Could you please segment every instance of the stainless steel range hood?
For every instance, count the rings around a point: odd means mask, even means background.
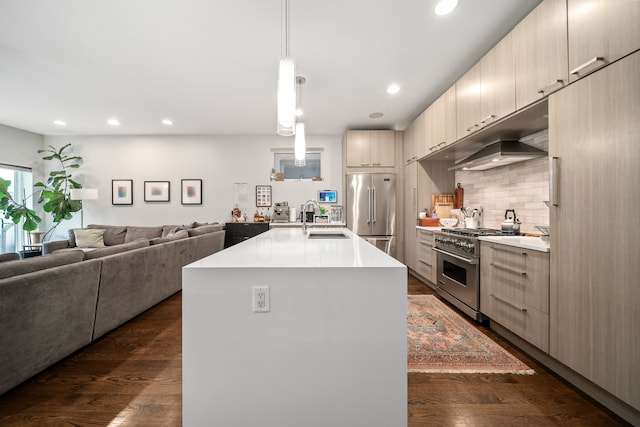
[[[519,141],[504,141],[500,140],[486,146],[468,157],[457,162],[448,170],[465,170],[480,171],[503,166],[535,158],[547,156],[547,152],[523,143]]]

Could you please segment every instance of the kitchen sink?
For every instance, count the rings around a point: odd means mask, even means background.
[[[308,235],[308,239],[349,239],[350,237],[342,232],[336,231],[330,231],[332,232],[324,231],[310,231]]]

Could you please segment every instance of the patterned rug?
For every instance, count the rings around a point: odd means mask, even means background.
[[[500,373],[533,374],[532,370],[465,320],[433,295],[410,295],[408,311],[408,372],[443,373]]]

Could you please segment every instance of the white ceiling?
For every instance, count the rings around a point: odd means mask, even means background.
[[[177,134],[275,134],[276,69],[281,50],[281,0],[0,0],[0,123],[46,135]],[[307,134],[342,134],[346,128],[388,128],[401,130],[470,67],[541,0],[459,0],[458,8],[445,18],[433,15],[434,0],[291,0],[291,55],[296,62],[297,74],[308,79],[301,92]],[[394,81],[402,90],[394,96],[386,94],[386,87]],[[117,117],[122,125],[114,129],[105,123],[110,117]],[[65,129],[52,124],[56,118],[67,122]],[[373,111],[385,113],[381,119],[368,118]],[[174,126],[161,125],[162,118],[172,118]]]

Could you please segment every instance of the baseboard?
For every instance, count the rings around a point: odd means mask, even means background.
[[[569,368],[546,353],[529,343],[494,321],[491,321],[491,329],[506,339],[533,358],[587,395],[606,408],[634,426],[640,426],[640,411],[637,410],[576,372]]]
[[[424,277],[419,274],[419,273],[407,267],[409,274],[413,276],[419,280],[424,284],[426,285],[434,291],[438,290],[437,289],[436,285]]]

